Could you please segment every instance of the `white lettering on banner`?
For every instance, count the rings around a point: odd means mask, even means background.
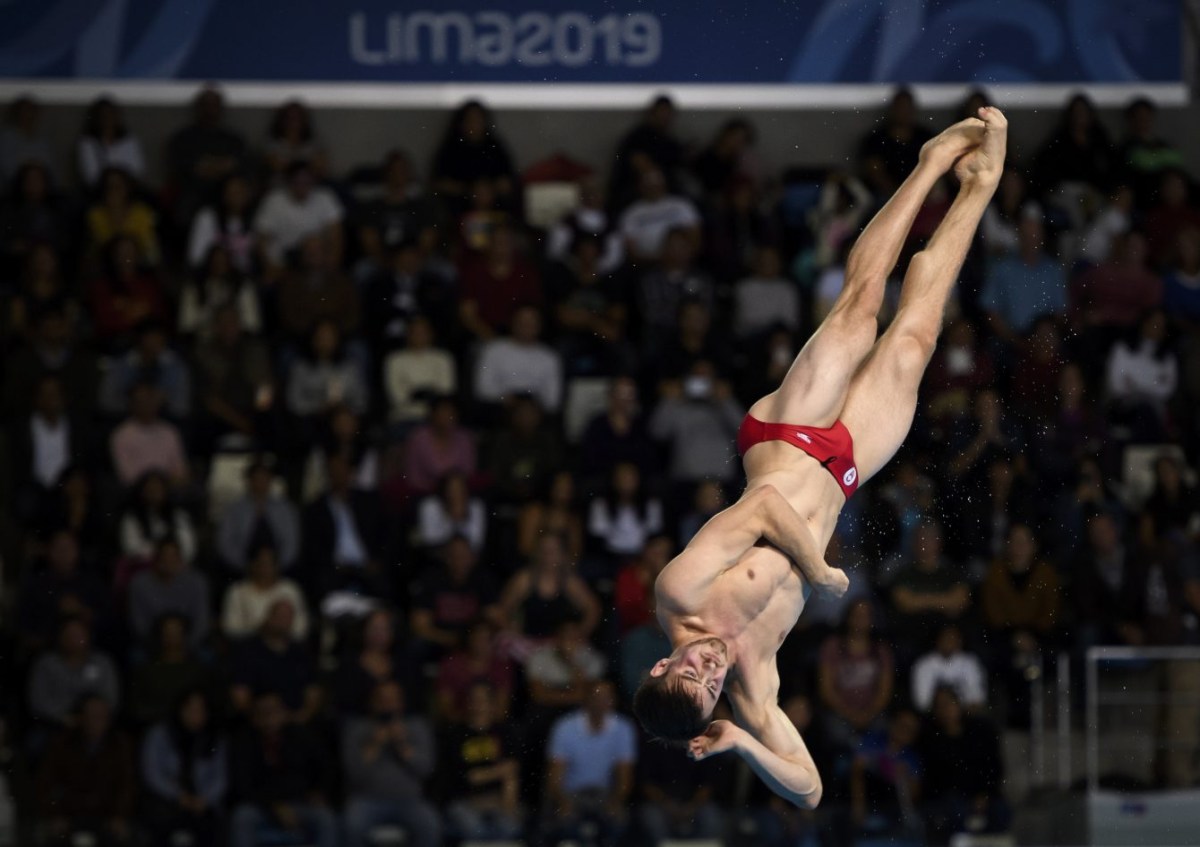
[[[528,12],[515,16],[502,11],[488,10],[471,15],[458,11],[434,12],[422,10],[406,14],[390,13],[382,19],[382,27],[374,27],[366,12],[351,13],[348,20],[349,52],[353,63],[368,66],[391,64],[475,65],[502,67],[515,64],[530,67],[558,66],[575,69],[597,61],[612,66],[645,67],[655,64],[662,55],[662,26],[657,16],[649,13],[609,14],[597,19],[578,11],[558,13]]]

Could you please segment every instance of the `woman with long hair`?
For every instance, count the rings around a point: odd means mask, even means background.
[[[257,238],[253,230],[255,199],[248,181],[242,174],[234,173],[225,179],[212,203],[202,208],[193,219],[189,235],[187,253],[189,265],[198,269],[209,259],[213,247],[220,244],[227,252],[231,265],[242,274],[251,274],[256,270]]]
[[[487,512],[483,501],[471,494],[466,476],[460,472],[452,472],[443,477],[435,494],[428,495],[421,500],[418,507],[417,534],[420,544],[427,548],[439,547],[454,537],[463,536],[477,555],[482,550],[486,536],[487,526]]]
[[[157,217],[152,208],[138,197],[136,180],[126,171],[117,167],[107,167],[98,178],[96,198],[86,215],[88,239],[93,250],[104,249],[119,235],[136,240],[143,262],[156,267],[162,258],[157,229]]]
[[[89,187],[95,186],[106,169],[112,167],[122,169],[139,180],[145,174],[145,164],[140,140],[129,132],[122,109],[111,97],[102,96],[91,103],[86,112],[82,133],[77,145],[77,162],[80,175],[85,185]]]
[[[569,557],[576,560],[583,554],[583,522],[580,513],[575,477],[570,471],[561,470],[550,479],[543,497],[526,503],[522,507],[518,517],[518,552],[525,557],[533,556],[539,538],[548,534],[556,534],[563,538]]]
[[[178,329],[181,334],[197,341],[204,341],[210,337],[215,326],[216,313],[225,305],[231,305],[237,310],[240,328],[247,333],[255,334],[263,330],[258,292],[254,284],[233,261],[229,249],[222,242],[213,242],[204,262],[193,277],[184,285],[180,298],[178,314]]]
[[[268,138],[265,150],[265,160],[272,182],[281,182],[285,169],[295,161],[304,161],[311,167],[314,177],[321,182],[328,176],[329,165],[327,152],[317,136],[314,126],[312,113],[304,103],[293,98],[279,106],[274,112],[268,131]]]
[[[500,206],[511,207],[516,204],[517,175],[507,147],[497,134],[493,115],[480,101],[471,100],[462,104],[454,113],[436,152],[433,170],[433,186],[437,194],[446,200],[455,214],[464,213],[468,206],[472,187],[485,180],[495,195]]]
[[[188,513],[171,502],[170,489],[166,475],[157,471],[150,471],[141,478],[136,485],[130,502],[120,518],[118,535],[121,555],[146,563],[152,558],[159,543],[168,538],[175,539],[184,561],[190,563],[195,557],[197,545],[194,527]]]

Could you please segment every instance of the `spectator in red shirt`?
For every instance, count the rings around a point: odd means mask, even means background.
[[[436,679],[436,703],[439,717],[449,724],[462,720],[466,713],[472,688],[481,684],[487,685],[498,714],[507,714],[512,694],[514,673],[512,665],[498,648],[495,629],[490,623],[480,620],[475,623],[468,632],[463,646],[447,655],[440,663]]]
[[[167,321],[167,316],[160,278],[143,264],[143,258],[135,239],[127,235],[117,235],[106,245],[104,274],[92,282],[89,293],[89,307],[94,320],[97,340],[109,347],[120,347],[124,342],[131,341],[134,329],[149,319]]]
[[[536,268],[519,252],[514,231],[510,227],[500,226],[493,231],[487,250],[479,257],[468,257],[461,266],[461,298],[459,316],[463,329],[473,338],[481,341],[490,339],[506,330],[518,308],[525,305],[542,306],[543,296],[540,276]]]
[[[660,534],[648,539],[640,555],[633,561],[621,568],[617,575],[614,594],[614,602],[619,630],[621,636],[637,627],[650,622],[654,615],[653,588],[658,575],[674,555],[673,544],[668,536]]]
[[[441,397],[433,402],[427,422],[414,430],[405,444],[405,455],[402,473],[405,487],[415,495],[426,495],[435,491],[440,480],[450,473],[461,473],[469,478],[475,474],[477,466],[477,456],[474,437],[467,429],[458,424],[458,406],[452,397]]]
[[[1168,267],[1174,256],[1180,233],[1187,229],[1200,228],[1200,212],[1194,202],[1189,202],[1191,189],[1187,176],[1181,169],[1173,168],[1162,174],[1158,196],[1160,202],[1146,214],[1144,225],[1147,236],[1150,259],[1153,266],[1159,269]]]
[[[1075,328],[1092,329],[1132,328],[1146,311],[1159,305],[1162,297],[1162,280],[1147,268],[1147,245],[1145,236],[1136,231],[1115,238],[1110,260],[1087,271],[1070,282],[1068,290],[1068,313]]]

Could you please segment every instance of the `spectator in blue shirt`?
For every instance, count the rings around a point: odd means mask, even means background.
[[[1039,218],[1024,218],[1018,226],[1018,250],[1016,255],[997,257],[989,266],[980,302],[997,334],[1009,343],[1027,333],[1038,316],[1048,313],[1064,313],[1066,306],[1066,277],[1061,264],[1044,252],[1044,225]]]

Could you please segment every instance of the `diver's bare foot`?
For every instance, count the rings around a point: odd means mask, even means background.
[[[942,172],[949,171],[958,159],[979,146],[983,140],[985,131],[985,122],[977,118],[968,118],[950,126],[924,144],[920,152],[920,160],[935,167]]]
[[[980,107],[979,116],[984,126],[983,136],[978,146],[961,157],[955,165],[955,174],[963,185],[978,185],[994,190],[998,184],[1004,168],[1007,142],[1007,120],[999,109],[990,107]]]

